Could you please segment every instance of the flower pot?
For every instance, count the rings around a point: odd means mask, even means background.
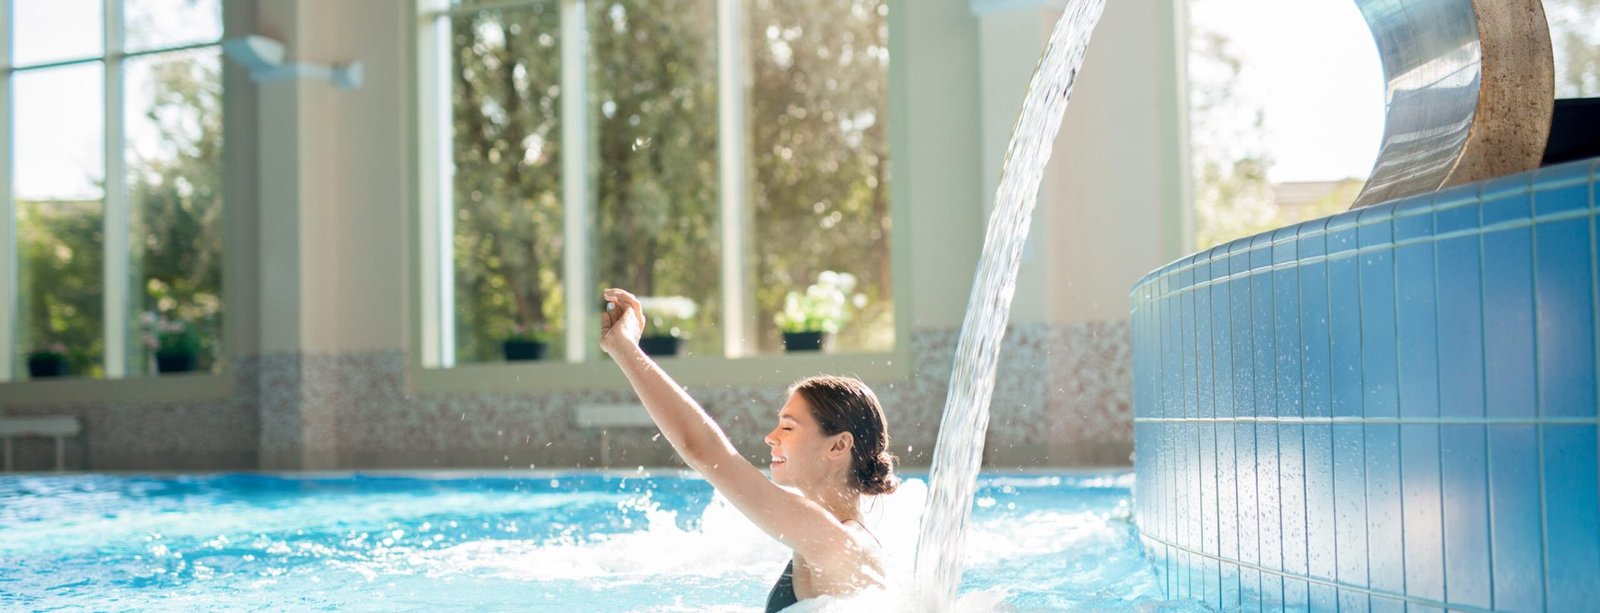
[[[27,361],[28,369],[30,377],[35,379],[65,376],[68,371],[66,357],[56,354],[47,355],[30,357]]]
[[[649,336],[640,338],[639,347],[649,356],[673,356],[677,355],[681,346],[681,339],[673,336]]]
[[[548,343],[522,340],[508,340],[503,342],[502,348],[506,361],[537,361],[543,359],[548,347]]]
[[[783,340],[785,349],[790,352],[803,351],[822,351],[826,333],[822,331],[807,331],[805,332],[783,332]]]
[[[177,373],[194,371],[197,367],[197,354],[156,354],[157,373]]]

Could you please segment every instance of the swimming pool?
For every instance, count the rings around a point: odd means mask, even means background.
[[[0,476],[0,609],[94,608],[407,610],[445,608],[560,610],[746,610],[760,608],[788,553],[730,508],[703,480],[680,473],[529,473],[284,476],[247,474],[186,476]],[[1003,609],[1198,610],[1197,605],[1163,602],[1152,569],[1140,552],[1129,517],[1131,474],[984,474],[977,497],[964,582],[965,608],[985,608],[984,600],[1001,599]],[[925,489],[918,475],[897,493],[869,507],[868,524],[897,558],[894,566],[907,573]]]

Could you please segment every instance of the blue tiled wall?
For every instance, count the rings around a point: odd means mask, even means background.
[[[1392,202],[1235,241],[1180,260],[1145,277],[1133,290],[1134,394],[1137,484],[1134,515],[1145,547],[1170,597],[1199,599],[1221,609],[1600,611],[1600,427],[1596,200],[1597,160],[1588,160]]]

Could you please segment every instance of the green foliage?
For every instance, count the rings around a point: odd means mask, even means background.
[[[99,202],[18,201],[16,225],[19,251],[20,302],[24,343],[60,342],[65,346],[70,372],[99,377],[104,371],[102,357],[105,349],[102,313],[102,237],[101,206]]]
[[[550,330],[543,324],[518,324],[512,325],[509,332],[503,340],[509,342],[524,342],[546,344],[551,342]]]
[[[783,310],[788,292],[809,282],[817,270],[852,270],[871,307],[840,329],[840,347],[881,350],[893,346],[893,302],[891,296],[888,123],[888,60],[887,3],[883,0],[755,0],[746,4],[750,17],[744,30],[753,86],[749,92],[750,138],[750,203],[755,219],[756,307],[761,314],[776,314]],[[775,320],[762,317],[760,335],[762,348],[771,352],[782,348]]]
[[[1595,24],[1600,23],[1600,0],[1545,0],[1544,7],[1550,25],[1556,72],[1556,98],[1600,97],[1600,30]]]
[[[128,149],[128,192],[132,223],[131,253],[134,299],[126,313],[103,314],[104,213],[102,201],[19,201],[17,223],[20,262],[23,339],[60,341],[65,346],[71,372],[103,376],[104,316],[132,318],[134,313],[152,310],[194,323],[171,346],[193,347],[202,369],[209,368],[215,354],[221,315],[222,132],[220,58],[214,50],[157,55],[128,62],[148,69],[152,99],[128,99],[127,104],[141,111],[129,121],[150,127],[158,147]],[[146,353],[129,352],[131,373],[148,369]]]
[[[144,106],[139,121],[149,127],[162,147],[149,150],[130,150],[130,205],[133,212],[134,259],[140,303],[132,306],[138,311],[153,311],[184,326],[181,338],[161,342],[164,348],[197,356],[199,370],[210,369],[218,354],[222,320],[223,119],[220,56],[210,51],[203,53],[182,53],[159,57],[148,66],[153,94],[150,100],[130,100],[130,104]],[[145,355],[135,355],[129,369],[137,372],[147,368]]]
[[[645,322],[644,337],[659,337],[668,336],[676,338],[692,338],[688,331],[695,320],[695,315],[700,310],[693,300],[682,296],[664,296],[658,297],[640,296],[639,301]]]
[[[562,184],[562,153],[559,3],[553,0],[528,7],[488,11],[451,19],[457,355],[462,362],[498,360],[498,332],[519,321],[564,328],[564,291],[597,295],[603,287],[622,287],[641,295],[680,295],[700,305],[693,319],[672,327],[695,330],[689,350],[717,354],[722,346],[719,148],[715,3],[650,0],[605,0],[587,4],[591,141],[596,287],[568,288],[561,281],[563,245]],[[885,0],[759,0],[746,3],[748,204],[753,214],[751,256],[762,347],[780,348],[776,327],[767,317],[783,309],[784,295],[818,269],[854,269],[873,306],[841,334],[845,346],[884,348],[893,343],[888,249],[887,36]]]
[[[1276,227],[1277,210],[1267,172],[1272,162],[1264,146],[1264,111],[1238,95],[1239,79],[1244,67],[1243,60],[1232,52],[1228,38],[1217,32],[1198,31],[1193,36],[1195,48],[1191,50],[1190,90],[1192,137],[1196,247],[1202,249]],[[1238,123],[1238,118],[1246,118],[1246,123]]]
[[[26,354],[26,361],[47,360],[66,360],[68,356],[68,352],[64,344],[56,342],[42,345],[31,351]]]
[[[201,338],[193,325],[181,319],[171,319],[153,312],[148,312],[141,316],[141,322],[144,326],[145,332],[143,337],[145,346],[158,357],[166,358],[192,356],[198,356],[202,348]]]
[[[867,301],[865,294],[851,294],[856,284],[856,278],[848,273],[825,271],[819,274],[817,282],[807,287],[803,293],[793,291],[786,293],[784,309],[775,316],[775,322],[784,333],[808,332],[837,333],[845,323],[851,319],[852,310],[864,307]]]
[[[715,2],[663,2],[659,0],[612,0],[591,3],[591,93],[596,103],[591,110],[598,160],[595,195],[598,286],[584,290],[597,296],[604,287],[623,287],[641,296],[675,295],[690,301],[686,316],[668,321],[659,310],[676,304],[656,302],[647,309],[647,335],[666,335],[692,327],[701,332],[688,339],[690,352],[716,353],[722,349],[720,262],[716,25]]]
[[[525,8],[489,11],[452,19],[452,116],[454,136],[455,270],[457,355],[462,362],[498,360],[501,332],[519,324],[558,329],[562,324],[564,287],[560,280],[563,250],[561,192],[562,135],[560,121],[560,6],[554,0]]]

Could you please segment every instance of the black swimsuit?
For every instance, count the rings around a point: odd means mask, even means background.
[[[799,602],[793,586],[793,561],[791,560],[785,568],[770,592],[765,611],[769,613],[776,613]],[[859,521],[853,520],[846,521],[855,521],[856,525],[861,525]],[[861,526],[864,531],[865,526]]]
[[[773,587],[769,595],[766,608],[766,613],[776,613],[799,602],[793,587],[793,561],[791,560]]]

